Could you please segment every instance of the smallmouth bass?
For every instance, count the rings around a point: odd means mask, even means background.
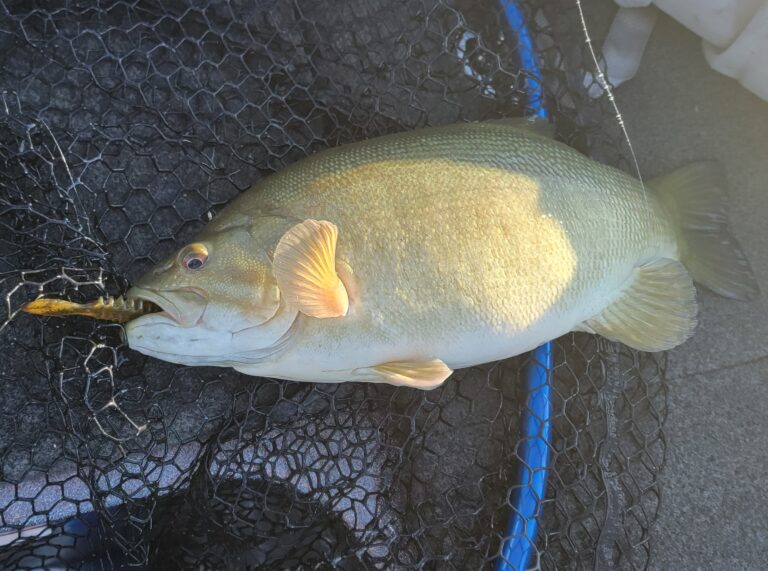
[[[722,177],[713,163],[696,163],[643,186],[623,171],[595,162],[547,135],[541,125],[517,119],[428,128],[377,138],[319,152],[267,178],[237,198],[209,223],[196,239],[142,277],[125,296],[162,309],[133,318],[125,325],[129,347],[153,357],[181,364],[231,367],[250,375],[316,382],[367,381],[429,389],[440,385],[454,370],[517,355],[573,330],[595,333],[645,351],[660,351],[675,347],[692,335],[696,322],[695,280],[724,296],[745,299],[757,294],[757,286],[741,249],[726,229]]]

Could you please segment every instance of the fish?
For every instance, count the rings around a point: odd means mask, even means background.
[[[760,291],[740,245],[728,231],[723,170],[714,162],[696,162],[644,184],[623,171],[593,160],[554,138],[549,122],[510,119],[421,128],[322,150],[271,175],[230,202],[194,239],[141,277],[125,294],[125,302],[144,304],[124,325],[128,346],[147,356],[184,365],[230,367],[246,375],[310,382],[378,382],[427,390],[440,386],[455,370],[516,356],[570,332],[588,332],[642,351],[664,351],[680,345],[693,334],[698,317],[694,281],[728,298],[753,299]]]

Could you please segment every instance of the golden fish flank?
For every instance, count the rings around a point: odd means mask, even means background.
[[[637,181],[622,172],[593,161],[544,135],[540,127],[520,120],[447,126],[383,137],[318,153],[272,176],[233,201],[195,240],[141,279],[126,297],[154,303],[164,310],[130,320],[126,329],[130,347],[148,355],[183,364],[230,366],[247,374],[317,382],[355,381],[384,382],[426,389],[440,385],[454,369],[513,356],[573,330],[597,333],[642,350],[659,351],[679,345],[693,333],[697,312],[692,278],[726,296],[746,299],[757,292],[747,261],[726,230],[721,178],[714,164],[697,163],[649,184],[648,194]]]

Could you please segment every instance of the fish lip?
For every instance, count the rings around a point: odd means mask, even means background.
[[[177,326],[188,327],[193,327],[201,320],[208,302],[208,298],[203,291],[198,288],[190,287],[185,287],[171,288],[159,290],[149,288],[134,286],[126,294],[126,298],[140,299],[151,302],[159,307],[162,311],[147,314],[138,318],[139,319],[155,316],[163,316],[174,322]],[[200,298],[203,303],[203,309],[193,314],[189,314],[177,303],[173,299],[169,294],[178,293],[183,291],[185,295],[191,294]]]

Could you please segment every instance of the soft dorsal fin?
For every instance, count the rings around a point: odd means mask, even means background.
[[[442,360],[435,359],[420,361],[396,361],[384,363],[360,371],[364,374],[370,374],[381,381],[389,384],[427,390],[433,389],[441,385],[453,372]]]
[[[599,334],[613,341],[618,341],[635,349],[645,351],[661,351],[670,349],[684,342],[692,335],[696,325],[697,306],[695,289],[691,278],[684,266],[676,260],[661,259],[636,269],[632,282],[611,305],[600,314],[582,323],[576,330]]]
[[[348,313],[349,301],[346,289],[336,273],[336,247],[338,232],[336,225],[326,221],[307,220],[296,225],[286,232],[276,246],[273,264],[274,275],[281,293],[288,303],[294,305],[303,313],[311,317],[322,318],[341,317]]]

